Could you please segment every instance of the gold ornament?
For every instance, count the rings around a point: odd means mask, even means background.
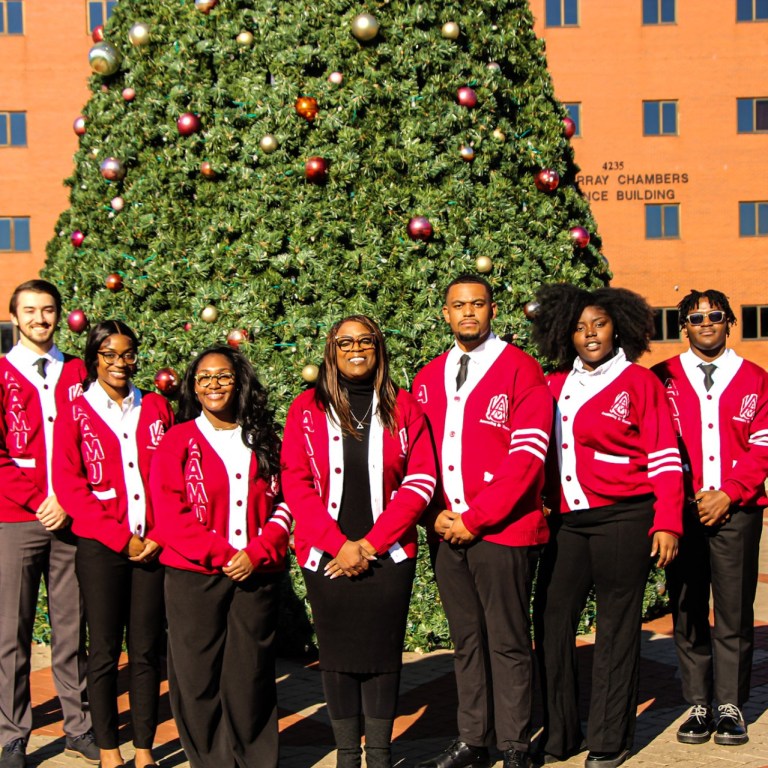
[[[105,42],[100,42],[92,47],[89,53],[89,63],[92,69],[96,74],[108,76],[113,74],[118,70],[121,61],[121,57],[118,51],[111,43]]]
[[[476,267],[479,272],[484,273],[489,273],[492,269],[493,265],[492,261],[489,257],[485,256],[481,256],[476,259]]]
[[[253,44],[254,40],[254,35],[249,31],[241,31],[236,38],[236,42],[241,45],[245,46],[249,46]]]
[[[275,136],[269,134],[265,134],[260,140],[259,144],[262,151],[266,154],[270,154],[277,150],[279,146],[279,144]]]
[[[195,5],[196,9],[206,14],[216,5],[218,0],[195,0]]]
[[[137,22],[131,26],[128,36],[132,45],[137,46],[141,46],[145,45],[149,42],[150,34],[150,29],[149,25],[143,22]]]
[[[207,305],[201,312],[200,316],[203,321],[207,323],[212,323],[216,321],[218,316],[218,311],[215,306],[211,305]]]
[[[306,364],[302,370],[301,375],[303,380],[308,383],[313,383],[317,380],[319,373],[319,369],[317,365],[313,364]]]
[[[506,137],[506,136],[501,129],[497,128],[493,130],[493,137],[498,141],[503,143],[505,141]]]
[[[460,156],[465,162],[470,163],[474,161],[475,157],[475,152],[474,148],[468,145],[463,145],[460,149]]]
[[[367,13],[363,13],[356,16],[352,21],[351,30],[354,37],[362,42],[368,42],[374,39],[377,35],[379,31],[379,23],[373,15]]]
[[[455,40],[460,36],[460,27],[456,22],[450,21],[443,24],[441,31],[442,37],[446,39]]]
[[[319,111],[318,103],[315,98],[303,96],[296,99],[295,106],[295,111],[309,122],[312,122],[316,117]]]

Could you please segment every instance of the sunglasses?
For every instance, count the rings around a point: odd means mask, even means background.
[[[726,317],[726,313],[722,310],[711,310],[704,312],[695,312],[687,315],[686,320],[689,324],[695,326],[703,324],[707,318],[710,322],[714,324],[719,324],[725,321]]]

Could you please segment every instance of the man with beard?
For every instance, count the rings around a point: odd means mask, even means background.
[[[442,495],[436,494],[426,528],[441,540],[432,549],[434,569],[455,649],[454,659],[458,693],[458,737],[438,756],[420,763],[418,768],[484,768],[491,764],[487,746],[494,741],[503,753],[503,768],[529,767],[533,670],[529,626],[530,584],[540,546],[547,541],[548,533],[541,502],[545,462],[554,406],[540,367],[532,357],[495,336],[490,329],[497,312],[490,284],[478,276],[464,275],[449,283],[442,312],[456,339],[453,347],[427,365],[415,378],[413,390],[426,413],[433,434],[442,482]]]
[[[54,345],[54,335],[61,312],[61,298],[55,285],[36,278],[17,287],[10,300],[10,316],[19,333],[19,341],[0,362],[0,744],[2,748],[0,768],[25,768],[26,748],[32,725],[30,693],[30,654],[40,576],[46,580],[52,636],[52,671],[63,714],[67,753],[97,765],[100,754],[94,742],[89,714],[84,710],[85,664],[82,602],[75,572],[75,540],[70,529],[68,516],[57,501],[51,487],[51,474],[53,426],[57,410],[80,394],[86,370],[81,360],[64,354]]]

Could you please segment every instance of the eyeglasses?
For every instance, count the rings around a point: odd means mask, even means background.
[[[200,388],[209,388],[213,380],[216,380],[219,386],[223,388],[233,385],[235,381],[235,374],[231,372],[219,372],[221,373],[210,374],[204,373],[195,375],[194,379]]]
[[[335,338],[335,343],[340,350],[345,351],[349,351],[353,349],[356,343],[359,349],[363,351],[375,348],[377,344],[377,338],[373,335],[363,335],[357,337],[345,336]]]
[[[111,365],[121,360],[128,365],[135,365],[138,361],[138,353],[134,350],[129,350],[120,354],[113,351],[104,351],[98,350],[97,353],[101,356],[107,365]]]
[[[689,324],[696,326],[704,323],[705,319],[709,319],[712,324],[719,324],[725,321],[726,317],[726,313],[722,310],[708,310],[710,311],[695,312],[687,315],[686,320]]]

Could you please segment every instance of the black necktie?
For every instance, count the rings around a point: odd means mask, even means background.
[[[42,357],[35,361],[35,366],[40,376],[44,379],[46,378],[46,372],[47,358]]]
[[[703,363],[698,366],[704,373],[704,380],[705,388],[708,392],[711,389],[714,383],[713,378],[713,373],[717,366],[713,364],[705,364]]]
[[[462,386],[466,380],[468,372],[468,366],[470,359],[470,355],[465,354],[460,357],[460,366],[458,374],[456,380],[456,386],[457,392]]]

